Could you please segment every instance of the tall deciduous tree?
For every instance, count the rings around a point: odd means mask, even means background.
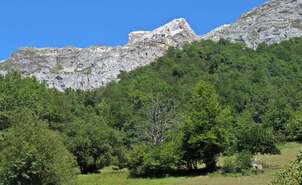
[[[202,81],[196,85],[193,91],[192,98],[191,97],[190,107],[183,130],[183,138],[182,149],[184,153],[182,158],[186,161],[188,168],[196,168],[198,163],[201,162],[205,163],[208,170],[210,171],[215,170],[216,166],[216,161],[218,154],[224,151],[225,147],[228,142],[228,134],[227,130],[230,124],[232,119],[230,115],[230,111],[228,109],[224,109],[220,106],[217,95],[213,86],[206,82]]]

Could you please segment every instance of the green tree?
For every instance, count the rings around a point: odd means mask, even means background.
[[[88,116],[85,120],[75,120],[65,131],[66,137],[65,142],[67,147],[70,151],[76,158],[78,164],[82,173],[88,173],[95,172],[100,169],[110,164],[111,163],[116,150],[118,153],[121,142],[120,137],[118,133],[104,123],[103,121],[92,115]]]
[[[292,116],[292,111],[286,99],[281,96],[273,100],[274,101],[273,103],[271,102],[269,103],[266,111],[263,116],[263,125],[266,127],[273,128],[274,134],[277,135],[283,136],[287,134],[286,133],[287,125],[290,120],[291,114]]]
[[[71,154],[66,150],[60,137],[54,132],[48,129],[45,123],[42,123],[32,116],[30,112],[26,111],[20,115],[16,116],[20,119],[12,127],[3,132],[3,134],[0,138],[0,185],[56,185],[73,184],[73,176],[75,172],[75,162]]]
[[[252,153],[253,154],[261,153],[262,154],[279,154],[280,152],[276,145],[277,144],[277,140],[272,130],[268,128],[267,128],[252,122],[237,130],[237,141],[235,144],[235,151],[240,152],[248,151]]]
[[[296,140],[301,141],[302,139],[302,109],[294,113],[293,114],[287,126],[287,130],[289,139],[294,140]]]
[[[186,161],[188,168],[196,168],[198,163],[201,162],[205,163],[208,170],[212,171],[216,169],[216,160],[219,153],[223,152],[229,141],[229,136],[228,129],[231,123],[232,119],[230,113],[228,109],[224,109],[220,106],[216,92],[213,86],[206,82],[202,81],[196,85],[193,91],[192,98],[191,97],[190,107],[183,130],[183,137],[182,150],[184,153],[183,157],[184,161]]]

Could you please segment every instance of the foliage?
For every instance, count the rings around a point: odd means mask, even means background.
[[[30,109],[33,113],[37,115],[40,120],[46,121],[55,128],[58,128],[62,126],[62,123],[68,122],[71,118],[71,108],[68,100],[63,93],[52,90],[47,89],[45,85],[38,82],[32,78],[22,78],[20,74],[16,73],[10,73],[4,77],[0,77],[0,111],[6,115],[12,112],[17,112],[25,108]],[[0,128],[7,127],[10,125],[1,126],[3,124],[10,124],[0,122]]]
[[[113,83],[105,88],[102,88],[90,93],[96,105],[100,102],[105,102],[110,113],[110,121],[113,126],[124,131],[127,139],[127,146],[149,140],[150,116],[150,107],[152,107],[153,101],[156,97],[160,96],[160,101],[164,103],[173,101],[176,121],[168,129],[173,129],[182,123],[183,114],[188,108],[194,86],[201,80],[205,81],[215,86],[220,104],[224,107],[229,107],[236,121],[244,114],[249,116],[250,124],[258,124],[273,130],[274,135],[286,138],[288,121],[291,119],[292,112],[296,110],[300,107],[302,99],[302,92],[300,87],[302,75],[298,72],[302,70],[301,59],[301,52],[302,38],[297,38],[274,45],[263,47],[255,51],[247,48],[242,45],[229,43],[228,41],[223,41],[216,43],[209,41],[202,41],[193,43],[185,46],[181,49],[170,49],[165,56],[161,57],[157,62],[134,71],[122,74],[120,83]]]
[[[100,120],[92,116],[85,120],[77,120],[72,123],[65,131],[66,137],[65,142],[67,147],[76,158],[82,173],[86,173],[95,172],[100,169],[104,167],[109,165],[113,159],[114,152],[119,150],[121,141],[120,140],[118,133],[113,130]]]
[[[18,184],[22,185],[26,185],[30,184],[35,185],[50,185],[73,184],[73,179],[75,164],[73,158],[64,146],[61,138],[54,132],[47,129],[45,125],[39,121],[34,117],[32,117],[30,112],[27,111],[18,116],[23,118],[17,123],[3,133],[0,144],[0,184],[7,185],[14,185]]]
[[[144,144],[139,144],[134,146],[132,150],[129,152],[128,161],[128,167],[132,176],[155,176],[157,177],[164,176],[176,170],[179,166],[180,160],[180,156],[176,147],[175,143],[170,142],[157,146],[152,146]]]
[[[252,153],[253,154],[261,153],[262,154],[279,154],[280,152],[276,145],[277,141],[272,131],[271,130],[261,126],[262,125],[250,125],[246,127],[239,130],[237,134],[237,141],[235,144],[235,150],[238,151],[248,151]]]
[[[214,170],[216,167],[216,159],[219,154],[224,151],[225,148],[228,144],[229,137],[228,128],[230,127],[232,119],[230,113],[227,109],[222,109],[219,104],[217,95],[213,86],[206,82],[202,81],[197,84],[198,85],[194,88],[192,98],[190,104],[191,104],[183,131],[183,136],[182,151],[184,152],[183,159],[187,164],[188,168],[191,169],[195,166],[196,167],[199,162],[204,162],[209,170]]]
[[[124,154],[128,151],[133,152],[138,145],[147,145],[147,149],[130,160],[135,162],[138,156],[143,155],[144,160],[138,165],[133,165],[133,170],[143,167],[142,174],[148,175],[143,171],[154,173],[158,167],[160,174],[165,174],[169,170],[183,167],[184,161],[191,168],[202,162],[214,164],[216,156],[221,153],[249,151],[253,153],[278,153],[276,145],[280,138],[300,140],[301,134],[299,118],[302,99],[302,91],[301,87],[302,79],[302,38],[296,38],[272,46],[261,45],[256,51],[239,44],[234,44],[224,40],[217,43],[205,40],[189,44],[180,49],[171,49],[154,63],[131,72],[123,72],[119,82],[113,82],[105,87],[86,92],[69,89],[64,93],[48,88],[33,78],[23,78],[20,74],[12,73],[0,77],[0,130],[5,133],[12,128],[15,122],[22,123],[23,117],[17,113],[28,108],[39,122],[43,122],[44,126],[64,137],[65,145],[75,157],[83,172],[96,171],[105,166],[111,164],[120,166],[131,165]],[[195,87],[201,80],[206,91],[198,93]],[[170,163],[168,159],[176,160]]]
[[[253,156],[250,152],[242,151],[244,152],[238,153],[232,156],[228,156],[224,157],[223,162],[223,169],[225,173],[244,173],[246,170],[250,169]]]
[[[300,153],[295,161],[290,164],[289,167],[286,168],[282,170],[281,171],[278,175],[277,179],[273,182],[273,185],[300,185],[302,182],[302,154]]]
[[[301,141],[302,139],[302,111],[300,108],[300,110],[294,113],[288,124],[287,129],[288,135],[289,133],[289,138],[295,140]]]

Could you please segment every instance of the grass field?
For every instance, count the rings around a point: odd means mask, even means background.
[[[212,174],[207,176],[185,177],[170,177],[162,178],[158,179],[128,178],[128,174],[126,170],[118,171],[113,171],[109,168],[105,169],[99,174],[85,175],[81,175],[77,177],[77,185],[267,185],[271,183],[279,169],[286,165],[291,161],[295,159],[299,151],[302,150],[302,144],[294,143],[287,143],[287,144],[280,146],[282,154],[280,155],[258,155],[257,158],[263,162],[266,167],[264,173],[258,175],[242,176],[235,177],[219,175],[220,174]]]

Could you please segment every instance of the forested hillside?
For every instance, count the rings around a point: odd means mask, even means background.
[[[247,164],[254,154],[279,154],[277,144],[286,141],[300,141],[302,137],[302,39],[298,38],[269,46],[262,44],[255,50],[223,40],[217,43],[210,41],[202,41],[189,44],[180,49],[169,49],[166,55],[150,65],[128,73],[122,72],[119,81],[102,88],[88,92],[68,90],[64,93],[51,89],[31,78],[22,78],[17,72],[0,77],[0,185],[27,184],[34,181],[38,184],[72,184],[71,176],[77,173],[88,173],[95,172],[106,166],[114,165],[118,168],[128,168],[133,176],[164,176],[168,174],[185,174],[217,171],[216,163],[218,156],[235,156],[239,159],[246,159]],[[243,172],[250,167],[238,159],[233,166],[228,166],[224,172]]]

